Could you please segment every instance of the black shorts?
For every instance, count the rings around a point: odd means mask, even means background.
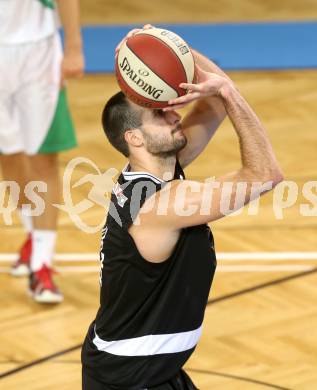
[[[167,382],[154,387],[149,387],[145,389],[139,389],[142,390],[199,390],[193,383],[189,377],[184,370],[180,370],[178,374]],[[88,375],[86,371],[83,368],[82,375],[82,390],[114,390],[117,388],[111,386],[105,385],[99,382],[94,378]]]

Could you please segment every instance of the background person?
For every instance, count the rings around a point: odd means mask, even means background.
[[[28,236],[21,249],[19,258],[12,268],[12,275],[21,275],[30,274],[30,293],[37,302],[53,303],[62,301],[63,297],[53,282],[51,266],[56,242],[57,210],[52,204],[59,203],[58,152],[76,147],[76,140],[72,121],[68,110],[64,80],[69,77],[82,77],[84,69],[84,63],[79,18],[79,1],[75,0],[2,0],[0,6],[0,145],[2,173],[4,180],[12,180],[19,183],[22,195],[26,184],[33,180],[42,181],[47,184],[47,191],[40,194],[45,202],[45,209],[42,215],[35,217],[28,216],[20,211],[20,216]],[[57,6],[65,34],[65,47],[63,56],[60,36],[58,30]],[[21,195],[18,206],[28,203]]]

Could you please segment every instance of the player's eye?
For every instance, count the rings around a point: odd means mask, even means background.
[[[154,112],[154,116],[157,117],[163,117],[165,113],[164,112],[162,109],[154,109],[153,112]]]

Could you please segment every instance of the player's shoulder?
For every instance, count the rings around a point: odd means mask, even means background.
[[[135,171],[131,171],[131,167],[128,163],[123,170],[118,178],[117,182],[113,188],[113,195],[117,198],[118,203],[121,207],[127,203],[139,204],[139,205],[143,203],[145,199],[163,187],[165,183],[163,180],[148,172]]]
[[[119,221],[119,226],[123,226],[128,227],[132,224],[144,202],[163,187],[165,182],[159,178],[147,172],[139,172],[131,171],[130,167],[128,164],[122,171],[113,187],[111,197],[111,201],[109,209],[110,219],[111,220]]]
[[[174,180],[184,180],[185,176],[183,171],[178,161],[176,162],[174,178],[165,181],[149,172],[133,171],[128,163],[122,171],[112,189],[111,199],[108,216],[108,220],[119,222],[119,226],[129,228],[137,217],[141,208],[148,199],[157,192],[164,188],[169,182],[171,185]]]
[[[121,208],[126,208],[127,206],[132,204],[133,208],[142,206],[146,199],[164,187],[168,182],[146,171],[132,171],[130,164],[126,164],[113,187],[112,194],[112,200]],[[174,178],[168,181],[177,180],[181,180],[185,179],[184,173],[178,161],[176,162]]]

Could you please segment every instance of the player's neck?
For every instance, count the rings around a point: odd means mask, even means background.
[[[149,157],[148,155],[146,159],[141,159],[131,156],[129,160],[130,166],[132,172],[147,172],[165,181],[170,180],[174,177],[176,158],[176,156],[172,156],[164,158],[161,158],[153,156]]]

